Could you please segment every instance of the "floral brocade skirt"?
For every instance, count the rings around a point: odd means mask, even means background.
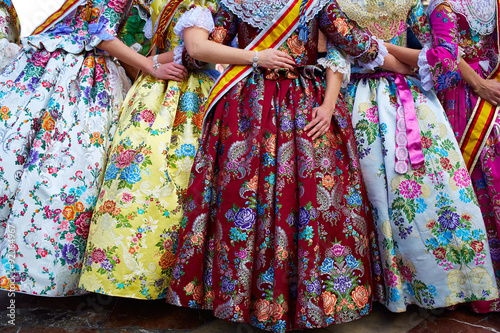
[[[453,132],[437,97],[431,92],[425,93],[416,79],[408,77],[407,82],[415,105],[416,123],[420,136],[424,165],[415,169],[411,164],[406,173],[396,173],[396,133],[397,113],[405,115],[394,78],[375,78],[351,81],[345,97],[352,110],[352,116],[361,167],[378,232],[381,267],[376,274],[383,273],[385,286],[374,294],[392,312],[403,312],[410,303],[425,308],[437,308],[477,300],[491,300],[498,296],[485,227],[472,184]],[[405,129],[398,125],[400,133]]]
[[[486,229],[492,262],[495,273],[497,287],[500,288],[500,171],[498,167],[500,160],[500,119],[498,116],[496,121],[483,149],[480,153],[478,161],[471,175],[471,179],[479,202]],[[472,91],[469,85],[462,81],[451,89],[445,90],[438,93],[438,96],[444,107],[447,115],[455,134],[461,136],[456,139],[460,140],[477,101],[477,97]],[[480,313],[485,313],[493,311],[500,312],[500,297],[493,301],[480,301],[472,302],[471,306],[474,311]],[[482,75],[482,71],[479,71],[478,75]]]
[[[262,72],[254,72],[231,89],[218,103],[208,118],[200,147],[194,162],[179,239],[177,255],[167,299],[172,304],[212,310],[216,317],[236,322],[246,322],[263,329],[279,332],[295,329],[321,327],[356,319],[370,312],[372,287],[370,254],[374,233],[358,162],[353,132],[345,103],[339,98],[332,120],[330,132],[314,141],[302,130],[311,119],[312,108],[321,103],[324,89],[322,72],[313,65],[300,69],[296,78],[278,77],[274,80],[264,79]]]
[[[73,54],[60,49],[53,51],[31,49],[22,51],[16,58],[0,75],[0,141],[0,231],[4,238],[0,247],[0,288],[16,290],[29,294],[51,296],[65,296],[82,293],[78,285],[91,217],[102,179],[102,173],[107,157],[108,149],[115,131],[123,95],[123,82],[119,75],[119,67],[108,57],[96,55],[92,52]]]
[[[190,173],[201,132],[204,114],[200,108],[205,102],[214,81],[205,71],[190,72],[183,82],[159,80],[151,76],[144,76],[137,80],[125,100],[118,126],[111,148],[109,161],[104,174],[104,179],[92,220],[80,284],[83,289],[110,295],[143,299],[153,299],[164,298],[169,282],[175,257],[174,246],[177,240],[179,224],[183,215],[182,204],[186,194]]]

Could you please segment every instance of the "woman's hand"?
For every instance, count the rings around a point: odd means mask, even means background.
[[[321,106],[313,108],[312,113],[312,120],[304,129],[305,132],[309,132],[306,135],[314,140],[327,133],[330,127],[332,117],[333,113],[336,103],[326,105],[324,102]]]
[[[257,64],[265,68],[272,69],[278,69],[283,68],[288,69],[292,69],[297,65],[291,56],[284,52],[273,49],[267,49],[262,51],[259,51],[257,56],[258,58]]]
[[[495,79],[486,79],[481,81],[481,83],[478,88],[473,91],[479,95],[479,96],[493,105],[496,106],[500,104],[500,82]]]
[[[182,65],[172,62],[160,65],[158,68],[152,70],[151,74],[160,79],[169,80],[180,82],[184,80],[187,76],[187,72],[186,68]]]

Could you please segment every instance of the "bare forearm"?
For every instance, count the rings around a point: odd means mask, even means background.
[[[127,46],[119,40],[115,38],[114,40],[103,41],[97,46],[101,49],[125,63],[144,72],[151,74],[153,70],[153,66],[154,64],[153,60],[147,58],[134,51]]]
[[[163,64],[173,62],[174,58],[174,53],[173,51],[169,51],[167,52],[166,52],[158,54],[158,56],[157,61],[161,64]],[[153,59],[154,56],[150,56],[147,58],[152,59]]]
[[[211,63],[224,63],[238,65],[249,65],[253,63],[254,52],[246,50],[231,47],[208,40],[209,32],[204,29],[193,27],[184,30],[184,40],[186,49],[190,56],[198,60]]]
[[[418,57],[420,53],[420,50],[417,50],[399,46],[389,43],[384,43],[384,44],[387,48],[389,52],[390,53],[400,61],[413,67],[418,67]]]
[[[326,87],[324,96],[323,105],[328,105],[334,108],[339,95],[343,78],[343,73],[337,72],[333,72],[329,67],[326,72]]]
[[[481,85],[482,81],[484,81],[467,63],[462,59],[458,62],[458,66],[461,72],[463,78],[465,82],[466,82],[471,86],[473,90],[478,90]]]

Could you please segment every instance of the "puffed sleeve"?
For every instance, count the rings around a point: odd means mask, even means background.
[[[211,40],[221,44],[230,45],[236,36],[237,31],[236,20],[236,16],[227,9],[224,5],[219,2],[218,8],[214,20],[214,28],[212,32],[209,37],[209,40]],[[189,55],[184,49],[182,57],[182,62],[185,67],[189,69],[198,69],[204,66],[205,63],[196,60],[189,56]]]
[[[388,53],[382,41],[377,39],[364,31],[353,21],[346,17],[335,0],[333,0],[326,6],[325,6],[319,14],[319,26],[321,30],[325,35],[329,41],[335,48],[348,56],[350,60],[354,60],[362,67],[371,70],[382,65],[385,57]],[[332,47],[330,52],[335,52]]]
[[[214,23],[211,9],[206,7],[201,7],[197,6],[182,14],[182,15],[177,22],[173,30],[179,39],[179,44],[174,49],[174,62],[182,65],[182,56],[185,49],[184,45],[183,34],[184,29],[194,27],[196,27],[204,29],[211,33],[214,31]]]
[[[458,34],[457,19],[456,15],[449,6],[441,4],[432,12],[429,18],[432,28],[432,38],[433,42],[432,47],[424,46],[419,56],[418,64],[422,82],[424,89],[429,90],[434,87],[437,91],[449,88],[462,80],[462,76],[458,64],[460,57],[457,38]]]

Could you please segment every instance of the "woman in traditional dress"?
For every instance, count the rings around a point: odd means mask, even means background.
[[[378,70],[367,72],[356,65],[352,70],[354,74],[346,93],[346,100],[351,110],[361,167],[378,232],[381,263],[380,271],[384,277],[385,288],[377,291],[377,295],[390,311],[403,312],[410,303],[426,308],[437,308],[474,300],[489,300],[498,296],[484,224],[473,188],[456,140],[437,97],[432,93],[423,92],[420,80],[410,76],[396,75]],[[406,25],[410,26],[423,45],[430,42],[430,33],[420,0],[389,0],[382,2],[363,0],[338,0],[343,12],[377,37],[387,41],[386,46],[391,53],[391,44],[406,46]]]
[[[435,88],[457,138],[460,142],[468,125],[479,97],[484,99],[495,105],[500,104],[500,82],[493,78],[487,79],[488,75],[493,72],[498,62],[498,53],[496,2],[492,0],[481,0],[473,2],[466,0],[434,0],[429,4],[428,13],[432,35],[432,45],[428,45],[420,54],[420,58],[404,49],[396,49],[392,51],[399,57],[418,61],[423,87],[429,90]],[[484,138],[485,145],[478,152],[479,159],[471,173],[472,183],[480,205],[489,241],[490,251],[496,275],[497,286],[500,286],[500,172],[498,168],[500,149],[500,118],[490,120],[492,129],[488,137]],[[473,302],[472,307],[477,312],[500,311],[500,303],[498,299],[494,302]]]
[[[370,247],[375,245],[372,224],[359,168],[352,128],[346,106],[341,98],[336,102],[343,74],[329,75],[328,89],[324,89],[322,71],[316,64],[318,29],[352,56],[374,66],[384,63],[384,53],[379,53],[379,43],[346,21],[335,2],[328,0],[291,3],[293,7],[302,4],[300,16],[289,10],[288,1],[224,1],[220,4],[210,42],[206,31],[192,27],[184,31],[187,52],[195,58],[205,61],[244,65],[231,67],[211,92],[226,84],[225,78],[242,78],[224,93],[206,118],[202,141],[194,162],[181,229],[171,285],[167,293],[167,301],[173,304],[212,310],[216,317],[236,322],[246,322],[263,329],[281,332],[293,329],[321,327],[353,320],[369,313],[371,305]],[[276,47],[273,60],[268,62],[266,53],[249,49],[263,36],[270,36]],[[229,45],[237,33],[239,47],[248,49],[220,49],[213,41]],[[339,56],[328,63],[337,71],[348,73]],[[290,29],[284,22],[295,19],[300,22],[300,29]],[[279,33],[269,28],[277,19],[278,25]]]
[[[133,6],[130,12],[130,14],[120,33],[119,37],[124,43],[135,51],[147,57],[151,48],[151,40],[153,36],[153,25],[151,15],[152,9],[150,5],[152,1],[150,0],[134,0]],[[121,63],[122,67],[126,70],[128,76],[133,82],[137,77],[138,73],[138,69],[124,63]]]
[[[20,30],[20,25],[15,8],[11,1],[12,0],[0,0],[0,72],[11,62],[20,50],[19,42]]]
[[[154,61],[136,53],[115,38],[121,19],[131,2],[124,0],[89,1],[67,0],[62,7],[36,30],[36,34],[23,39],[23,50],[0,76],[0,105],[2,116],[0,127],[1,148],[0,153],[0,216],[4,237],[0,247],[0,288],[38,295],[55,296],[73,295],[82,292],[77,288],[92,213],[103,177],[103,168],[115,129],[123,96],[117,67],[110,56],[101,49],[131,65],[164,78],[170,78],[176,75],[182,80],[182,71],[169,65],[155,66]]]
[[[175,257],[175,245],[183,212],[182,205],[184,201],[190,173],[201,132],[204,113],[201,107],[205,102],[217,72],[196,69],[190,71],[182,82],[160,80],[151,75],[142,75],[130,91],[124,103],[117,131],[112,144],[103,183],[92,221],[80,285],[87,290],[117,296],[145,299],[165,298]],[[165,21],[172,17],[165,31],[157,30],[154,40],[162,40],[159,50],[167,52],[157,56],[160,62],[173,61],[182,64],[183,37],[176,28],[196,26],[211,32],[214,27],[212,14],[216,9],[216,2],[201,0],[184,0],[173,8],[167,6],[158,18],[157,26],[165,30]],[[158,0],[152,5],[156,8],[166,7],[168,1]],[[196,9],[186,12],[196,5]]]

